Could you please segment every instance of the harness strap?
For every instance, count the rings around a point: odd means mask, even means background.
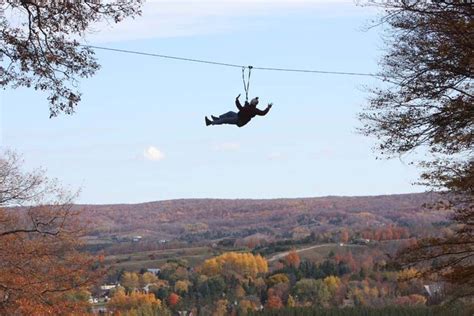
[[[245,93],[246,97],[246,101],[248,102],[248,97],[250,81],[251,71],[253,67],[254,66],[248,66],[246,67],[242,67],[242,77],[244,88]],[[245,76],[245,70],[248,69],[248,76],[247,81],[246,83]]]

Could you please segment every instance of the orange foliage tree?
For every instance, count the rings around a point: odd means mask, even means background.
[[[340,241],[344,243],[348,242],[349,240],[349,234],[347,230],[348,229],[345,229],[341,231]]]
[[[188,280],[180,280],[175,283],[175,287],[174,287],[176,292],[181,293],[187,293],[189,289],[189,287],[193,284]]]
[[[162,309],[161,301],[152,294],[148,294],[135,291],[127,295],[123,288],[119,288],[115,294],[107,304],[107,306],[112,312],[123,313],[137,314],[143,311],[151,311],[158,314]]]
[[[427,300],[424,296],[417,294],[411,294],[413,295],[399,297],[395,299],[395,303],[398,305],[410,306],[425,305]]]
[[[78,251],[83,230],[77,223],[77,212],[73,211],[70,203],[71,195],[63,192],[54,181],[49,180],[40,170],[29,173],[21,171],[22,162],[16,154],[7,152],[0,155],[0,315],[44,315],[77,314],[85,313],[89,304],[85,289],[97,279],[99,271],[92,271],[92,267],[98,263],[95,258],[83,254]]]
[[[178,304],[180,300],[180,296],[174,293],[171,293],[168,297],[168,303],[170,306],[174,306]]]
[[[283,307],[283,303],[281,299],[278,295],[273,294],[272,291],[269,291],[269,294],[266,306],[269,309],[279,309]]]
[[[202,273],[209,275],[225,274],[228,275],[236,274],[244,276],[255,277],[260,273],[264,273],[268,272],[268,264],[266,260],[259,255],[255,255],[248,253],[227,252],[219,256],[206,260],[202,266]]]
[[[300,264],[301,260],[298,254],[295,250],[291,250],[289,254],[285,256],[284,261],[287,266],[292,266],[296,268],[298,268]]]

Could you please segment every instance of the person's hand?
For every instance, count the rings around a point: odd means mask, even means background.
[[[268,106],[268,108],[271,108],[273,105],[273,103],[269,103]]]

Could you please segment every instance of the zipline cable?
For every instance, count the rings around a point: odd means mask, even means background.
[[[160,54],[137,51],[120,49],[90,45],[83,44],[80,46],[96,49],[130,54],[141,55],[153,57],[163,58],[183,61],[215,65],[229,67],[240,68],[244,71],[245,69],[249,69],[249,80],[250,78],[250,73],[251,69],[268,71],[291,72],[307,73],[326,74],[335,75],[358,76],[363,76],[376,78],[384,81],[388,81],[388,80],[379,75],[370,73],[349,72],[331,71],[308,69],[277,68],[269,67],[244,66],[242,65],[227,63],[205,60],[181,57]],[[245,79],[244,81],[244,87],[245,85]]]
[[[155,57],[170,59],[185,61],[198,63],[202,63],[215,65],[226,66],[228,67],[241,68],[245,66],[240,65],[211,61],[180,57],[151,53],[136,51],[120,49],[111,48],[95,46],[91,45],[81,45],[81,46],[95,49],[111,51],[123,53],[141,55]]]

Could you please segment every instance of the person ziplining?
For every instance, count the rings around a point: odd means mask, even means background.
[[[270,102],[265,110],[261,110],[257,108],[259,101],[259,97],[255,97],[248,103],[248,96],[251,72],[252,66],[242,67],[242,77],[244,88],[246,95],[246,100],[244,106],[241,105],[239,98],[240,94],[235,98],[235,104],[239,111],[238,112],[230,111],[218,117],[211,115],[212,121],[206,115],[205,120],[206,126],[227,124],[234,125],[241,127],[247,124],[253,118],[258,115],[260,116],[264,116],[268,113],[271,108],[273,104]],[[248,69],[248,77],[246,83],[245,76],[245,70]]]
[[[261,116],[265,116],[269,111],[272,107],[273,103],[269,103],[265,110],[261,110],[257,108],[260,98],[256,97],[249,102],[246,101],[243,107],[239,101],[240,93],[235,100],[235,104],[239,111],[238,112],[230,111],[217,117],[211,115],[212,121],[206,116],[205,118],[206,126],[213,125],[218,125],[227,124],[236,125],[239,127],[246,125],[251,119],[258,115]]]
[[[140,55],[188,62],[242,69],[242,77],[246,96],[246,100],[244,106],[241,105],[239,99],[240,95],[236,98],[235,102],[239,112],[230,111],[217,117],[213,115],[211,121],[206,115],[205,120],[206,126],[228,124],[234,125],[241,127],[247,124],[253,118],[258,115],[263,116],[267,114],[272,107],[273,103],[269,103],[265,110],[261,110],[256,107],[259,102],[259,98],[257,97],[248,102],[248,96],[250,77],[252,69],[266,71],[301,73],[309,73],[323,75],[359,76],[375,78],[384,82],[388,82],[394,84],[399,84],[386,76],[373,73],[352,72],[344,71],[334,71],[314,69],[270,67],[261,67],[245,66],[231,63],[227,63],[211,60],[206,60],[168,55],[132,50],[128,50],[106,47],[97,46],[82,44],[78,45],[91,49],[96,49],[116,52],[128,54]],[[245,80],[245,72],[248,68],[248,81]]]
[[[82,44],[78,45],[91,49],[97,49],[122,53],[147,56],[166,59],[220,66],[225,67],[238,68],[242,68],[242,77],[246,96],[246,100],[244,106],[241,105],[239,100],[240,94],[236,98],[235,102],[239,112],[230,111],[217,117],[213,115],[211,121],[206,115],[205,120],[206,126],[228,124],[234,125],[241,127],[247,124],[253,118],[258,115],[263,116],[267,114],[272,107],[273,103],[269,103],[265,110],[261,110],[256,107],[259,102],[259,98],[257,97],[248,102],[248,96],[250,77],[252,69],[267,71],[302,73],[308,73],[326,75],[361,76],[375,78],[387,83],[398,84],[398,83],[385,76],[372,73],[333,71],[313,69],[270,67],[261,67],[245,66],[237,64],[220,62],[212,60],[206,60],[168,55],[132,50],[128,50],[106,47],[97,46]],[[245,72],[248,68],[248,81],[245,80]]]

